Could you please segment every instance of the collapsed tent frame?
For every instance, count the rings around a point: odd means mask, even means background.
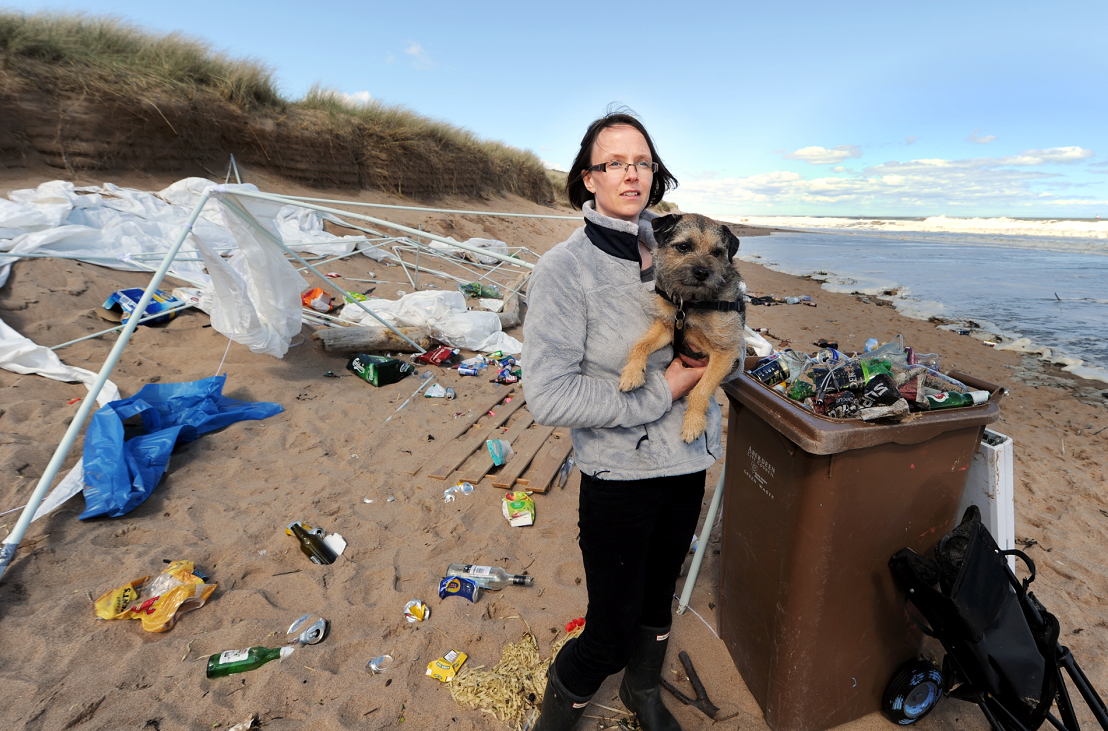
[[[331,288],[335,287],[332,281],[262,226],[237,202],[227,201],[237,196],[297,205],[335,216],[351,217],[405,233],[410,237],[426,238],[473,254],[501,260],[494,270],[504,263],[532,271],[535,265],[519,258],[480,248],[381,219],[317,204],[311,199],[248,191],[227,191],[223,185],[216,185],[202,193],[187,220],[155,270],[135,308],[136,313],[144,313],[165,276],[181,277],[168,273],[178,253],[213,194],[246,223],[282,249]],[[6,573],[31,522],[96,403],[96,398],[108,380],[131,337],[142,320],[142,315],[128,318],[96,377],[59,443],[12,529],[0,544],[0,581]],[[425,351],[356,299],[353,303],[411,344],[421,353]],[[460,214],[547,218],[577,218],[534,214],[503,214],[474,211],[449,211]],[[409,207],[414,210],[442,211],[446,209],[424,209]],[[138,262],[131,262],[144,270],[147,266]],[[358,202],[334,201],[357,206]],[[418,241],[412,241],[415,246],[422,246]]]

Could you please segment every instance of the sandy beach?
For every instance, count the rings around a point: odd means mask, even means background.
[[[536,496],[536,525],[511,529],[500,514],[501,491],[486,477],[471,495],[443,502],[444,481],[408,475],[455,435],[460,418],[509,394],[510,389],[433,366],[425,368],[458,393],[455,401],[419,398],[395,411],[419,384],[413,379],[376,389],[345,371],[346,357],[314,348],[306,325],[304,341],[279,360],[232,343],[222,368],[231,398],[280,403],[285,412],[262,421],[243,421],[178,449],[153,496],[124,518],[80,521],[81,496],[32,525],[0,587],[0,678],[5,689],[0,726],[7,729],[226,729],[254,715],[264,729],[417,729],[462,731],[507,728],[489,713],[456,705],[445,686],[424,675],[426,664],[454,648],[469,653],[467,667],[494,666],[505,644],[519,640],[530,627],[545,657],[567,622],[586,613],[584,574],[575,540],[578,474],[564,487]],[[842,350],[860,350],[869,336],[886,342],[900,333],[919,352],[941,353],[944,365],[1008,387],[1000,421],[991,427],[1015,440],[1016,538],[1040,568],[1035,593],[1061,621],[1063,638],[1103,696],[1108,690],[1108,575],[1102,554],[1108,542],[1108,501],[1104,493],[1108,448],[1108,388],[923,321],[904,318],[874,299],[824,292],[819,283],[740,263],[751,294],[809,295],[818,306],[750,306],[748,325],[767,329],[769,342],[811,351],[819,337],[838,341]],[[50,346],[108,327],[95,312],[113,290],[145,286],[150,277],[57,258],[18,261],[0,295],[0,319],[39,344]],[[0,513],[25,503],[86,391],[84,386],[0,371]],[[685,728],[768,729],[718,636],[719,556],[709,550],[688,613],[676,616],[665,674],[676,679],[678,650],[689,652],[712,700],[729,720],[714,723],[668,696],[665,701]],[[139,327],[111,377],[126,398],[148,383],[190,381],[215,375],[228,341],[191,309],[163,326]],[[99,621],[90,599],[180,559],[195,561],[219,586],[211,600],[164,634],[146,634],[136,621]],[[576,222],[390,211],[386,219],[461,240],[478,235],[545,253],[577,227]],[[213,653],[256,645],[279,646],[290,622],[306,612],[321,612],[333,625],[324,643],[299,649],[287,660],[224,679],[206,680],[205,661]],[[535,577],[535,585],[487,593],[476,604],[436,596],[438,581],[452,562],[496,565]],[[343,534],[350,547],[331,567],[310,564],[283,530],[294,519]],[[258,173],[247,178],[265,191],[411,205],[410,200],[375,192],[319,191]],[[922,729],[986,729],[978,709],[949,699],[918,725]],[[63,363],[98,371],[116,336],[106,336],[58,350]],[[435,201],[435,206],[523,213],[555,212],[519,198]],[[73,182],[159,190],[178,179],[172,176],[84,174]],[[43,168],[0,174],[0,194],[63,176]],[[352,257],[328,266],[346,278],[384,269],[368,258]],[[428,622],[408,624],[402,610],[409,599],[424,599],[434,610]],[[855,731],[893,728],[877,713],[844,726]],[[592,706],[581,729],[610,724],[616,713]],[[382,676],[366,673],[366,661],[386,652],[396,661]],[[614,675],[594,700],[621,709]],[[393,299],[404,284],[380,285],[375,294]],[[708,472],[706,512],[720,463]],[[0,536],[5,535],[18,515],[0,516]],[[62,471],[77,461],[79,446],[71,452]],[[718,529],[708,547],[718,550]]]

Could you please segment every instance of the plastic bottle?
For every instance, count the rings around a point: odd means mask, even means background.
[[[256,646],[245,649],[229,651],[214,654],[209,657],[206,673],[208,678],[218,678],[255,669],[275,659],[283,659],[291,655],[295,648],[290,646],[279,648],[268,648],[260,646]]]
[[[879,347],[879,341],[875,338],[870,338],[865,342],[864,351],[866,354],[875,350]]]
[[[519,575],[511,575],[502,568],[476,565],[450,564],[446,576],[455,576],[468,579],[474,582],[483,589],[498,591],[510,585],[532,586],[534,577]]]
[[[323,541],[322,537],[306,531],[300,523],[294,523],[290,529],[299,542],[301,551],[314,563],[324,565],[329,565],[334,563],[336,556]]]
[[[986,403],[989,399],[989,393],[985,391],[971,391],[967,393],[947,392],[927,396],[928,406],[932,410],[972,406]]]

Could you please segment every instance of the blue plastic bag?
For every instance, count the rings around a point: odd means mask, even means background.
[[[103,516],[118,517],[132,510],[150,496],[167,468],[170,454],[178,441],[189,442],[206,433],[239,421],[263,419],[284,411],[280,404],[265,402],[244,402],[222,396],[226,376],[217,376],[197,381],[182,383],[148,384],[132,397],[111,402],[97,411],[92,418],[86,431],[83,452],[86,508],[79,519]],[[146,433],[124,442],[123,420],[140,414]]]

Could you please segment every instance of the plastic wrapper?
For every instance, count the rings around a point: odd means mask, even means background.
[[[321,288],[316,287],[309,290],[301,295],[301,300],[304,306],[319,312],[326,313],[330,311],[332,307],[331,297],[326,291]]]
[[[450,682],[456,675],[458,671],[465,662],[467,658],[467,654],[456,650],[452,650],[445,655],[429,664],[426,671],[426,675],[430,676],[441,682]]]
[[[509,491],[504,497],[502,503],[502,513],[512,527],[521,527],[533,525],[536,517],[535,505],[528,493],[521,491]]]
[[[499,439],[487,440],[486,445],[495,466],[500,466],[508,462],[514,454],[511,444],[507,440]]]
[[[202,606],[216,589],[217,584],[208,584],[203,576],[194,573],[194,564],[190,561],[176,561],[152,580],[147,577],[143,577],[102,595],[95,603],[96,614],[99,618],[107,620],[132,618],[140,619],[144,630],[150,632],[163,632],[172,629],[181,614]]]

